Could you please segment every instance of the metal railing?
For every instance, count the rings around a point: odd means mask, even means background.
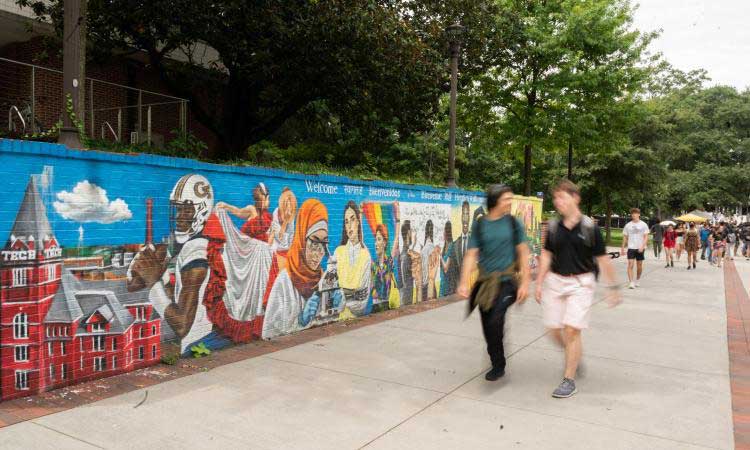
[[[20,120],[22,125],[22,133],[25,133],[26,127],[26,123],[24,119],[17,106],[14,105],[9,108],[8,117],[8,129],[12,131],[16,131],[16,127],[13,118],[13,112],[15,112],[17,116]]]
[[[124,135],[134,137],[131,141],[159,146],[163,145],[169,136],[175,131],[184,138],[188,130],[188,100],[159,92],[87,77],[83,84],[84,94],[84,127],[91,136],[122,143]],[[59,121],[65,109],[62,94],[62,71],[0,57],[0,110],[8,107],[9,115],[8,128],[0,131],[19,137],[48,130]]]

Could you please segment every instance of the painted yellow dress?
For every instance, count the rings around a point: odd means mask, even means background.
[[[345,307],[340,315],[340,319],[344,320],[368,314],[372,308],[370,295],[371,283],[371,258],[368,249],[360,244],[354,244],[350,242],[345,245],[339,246],[334,253],[339,281],[339,286],[344,293]]]

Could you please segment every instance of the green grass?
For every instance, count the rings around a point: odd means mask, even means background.
[[[607,243],[608,246],[617,247],[621,247],[623,239],[622,233],[622,229],[616,228],[611,228],[611,232],[609,241]],[[602,233],[606,235],[606,230],[603,228]]]

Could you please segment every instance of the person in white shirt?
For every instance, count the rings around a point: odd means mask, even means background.
[[[645,257],[644,253],[648,243],[649,228],[647,224],[640,220],[640,210],[637,208],[631,208],[631,221],[623,228],[623,240],[621,249],[621,253],[625,253],[625,249],[627,245],[627,257],[628,261],[627,272],[629,283],[629,288],[632,289],[639,286],[639,282],[642,274],[643,264]],[[634,265],[638,266],[635,281],[633,279],[633,269]]]

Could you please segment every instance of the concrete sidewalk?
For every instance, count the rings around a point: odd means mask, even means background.
[[[595,305],[591,328],[584,333],[585,375],[577,381],[579,393],[570,399],[554,399],[549,396],[561,379],[562,354],[546,336],[541,323],[541,310],[532,300],[511,310],[506,347],[511,354],[505,379],[491,384],[482,377],[489,366],[477,313],[466,320],[463,302],[361,328],[344,333],[16,425],[0,430],[0,447],[59,448],[329,448],[485,448],[650,449],[733,448],[732,419],[728,361],[726,316],[722,272],[702,262],[697,271],[686,271],[682,262],[671,270],[652,260],[646,262],[646,275],[639,290],[624,290],[625,303],[611,310],[602,303]],[[740,273],[750,273],[750,262],[736,261]],[[624,278],[624,259],[616,260],[620,274]]]

